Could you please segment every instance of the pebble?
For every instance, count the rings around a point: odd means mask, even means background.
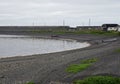
[[[4,78],[4,76],[2,75],[0,75],[0,78]]]

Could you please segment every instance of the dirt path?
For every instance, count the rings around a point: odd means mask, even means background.
[[[3,84],[23,84],[28,81],[33,81],[37,84],[48,84],[52,81],[57,81],[71,83],[74,79],[81,78],[91,75],[100,75],[98,74],[107,75],[112,75],[119,76],[120,78],[120,53],[115,52],[116,49],[120,47],[120,38],[118,37],[106,37],[102,36],[84,35],[63,35],[59,37],[61,38],[74,39],[75,39],[79,41],[87,41],[93,44],[95,44],[87,48],[74,50],[62,52],[47,54],[41,55],[37,55],[21,57],[14,57],[10,58],[0,59],[0,83]],[[96,57],[100,60],[97,62],[91,67],[77,74],[70,74],[65,72],[65,68],[70,64],[77,63],[84,59],[93,58]],[[102,40],[110,39],[113,38],[117,38],[117,41],[111,42],[102,42]]]

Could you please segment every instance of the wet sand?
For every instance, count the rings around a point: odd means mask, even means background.
[[[119,48],[120,48],[120,37],[108,37],[104,36],[88,35],[72,35],[68,34],[70,35],[61,35],[58,37],[54,37],[51,39],[73,39],[82,42],[87,42],[91,43],[91,46],[86,48],[73,50],[61,52],[46,54],[39,55],[35,55],[20,57],[22,56],[17,57],[5,58],[0,59],[0,83],[3,84],[25,84],[25,82],[29,81],[33,81],[37,84],[49,84],[53,81],[62,82],[65,84],[71,84],[72,81],[76,79],[81,79],[88,76],[97,75],[111,75],[120,77],[120,53],[114,51]],[[97,62],[87,69],[83,71],[76,74],[70,74],[66,72],[65,71],[66,67],[72,64],[80,63],[80,61],[85,59],[89,59],[90,58],[97,58],[99,59]],[[44,38],[51,38],[51,35],[42,35],[38,34],[34,36],[36,36]],[[107,40],[116,38],[115,39],[117,40],[111,41],[107,41]],[[57,83],[53,83],[51,84],[55,84]]]

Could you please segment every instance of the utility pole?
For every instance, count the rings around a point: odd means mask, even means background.
[[[91,19],[89,17],[89,26],[91,26]]]
[[[65,26],[65,20],[63,20],[63,26]]]
[[[84,22],[82,22],[82,26],[84,26]]]
[[[33,27],[35,25],[33,21]]]
[[[44,22],[44,26],[48,25],[46,23],[46,22]]]

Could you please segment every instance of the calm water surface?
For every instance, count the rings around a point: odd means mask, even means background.
[[[14,35],[0,35],[0,58],[6,57],[19,56],[31,55],[36,54],[42,54],[56,52],[64,51],[69,50],[75,49],[82,48],[90,46],[90,44],[86,43],[87,42],[81,43],[74,40],[61,40],[45,39],[38,38],[27,36],[22,36],[18,35],[20,36]]]

